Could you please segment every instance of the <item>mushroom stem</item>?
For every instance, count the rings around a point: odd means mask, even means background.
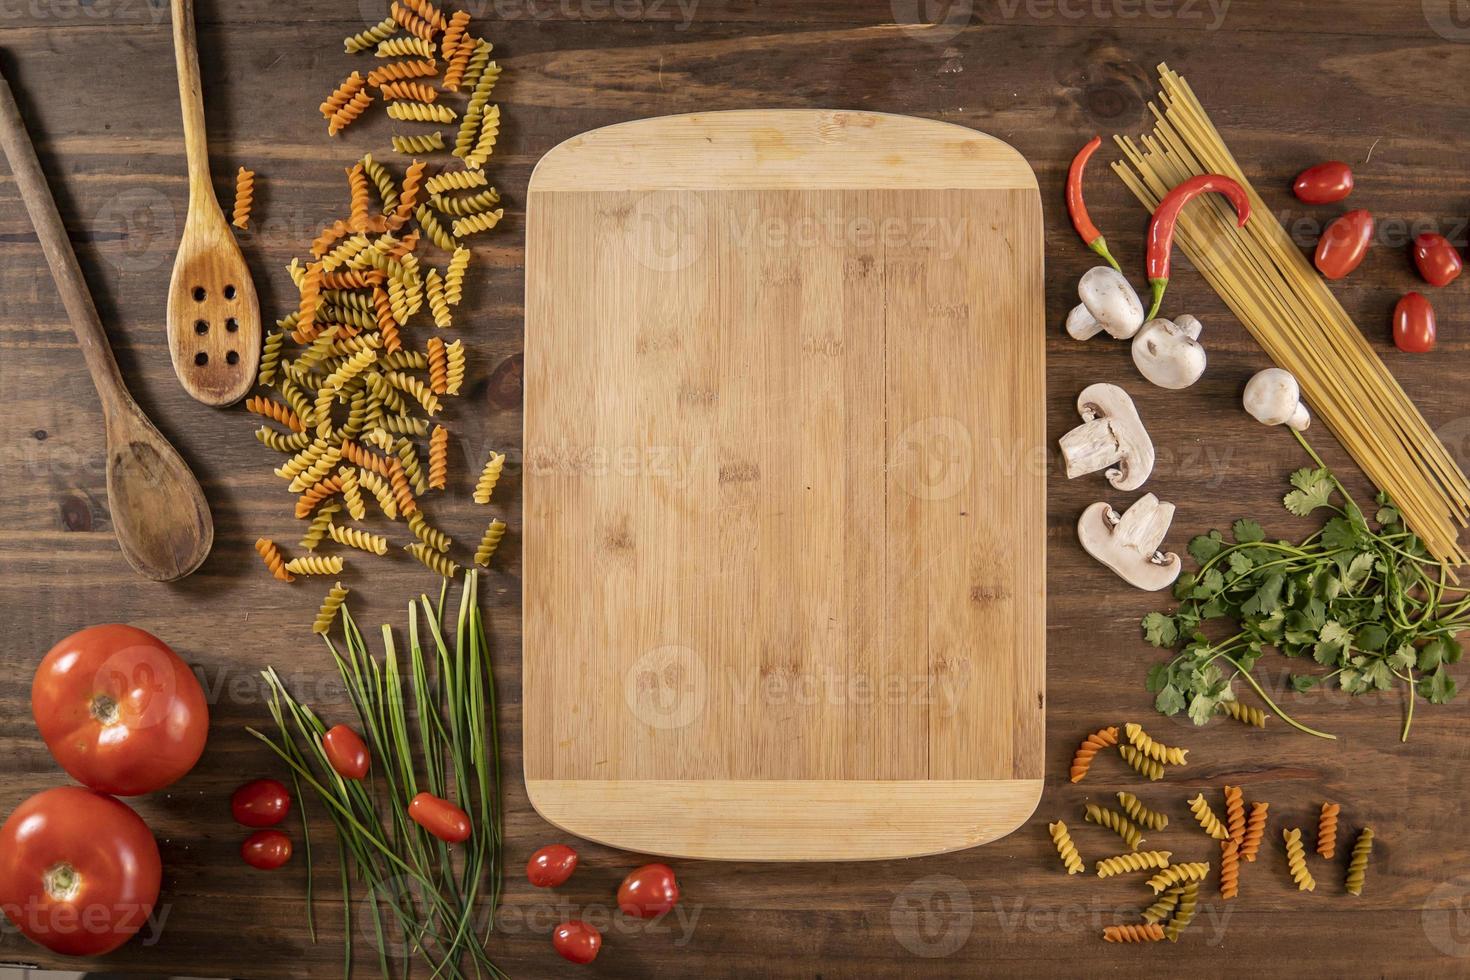
[[[1298,404],[1297,408],[1290,419],[1288,419],[1286,424],[1291,428],[1299,432],[1308,430],[1310,423],[1310,413],[1304,404]]]
[[[1059,441],[1065,465],[1066,475],[1071,479],[1111,467],[1122,460],[1122,446],[1113,429],[1111,421],[1105,418],[1098,418],[1086,422],[1063,435]]]

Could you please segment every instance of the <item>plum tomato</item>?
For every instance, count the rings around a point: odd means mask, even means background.
[[[1323,234],[1316,250],[1315,263],[1319,271],[1329,280],[1339,280],[1346,277],[1358,267],[1365,258],[1373,236],[1375,223],[1370,211],[1360,209],[1348,212],[1330,224]]]
[[[1354,174],[1347,164],[1336,161],[1330,161],[1308,168],[1297,177],[1293,189],[1299,200],[1310,205],[1319,205],[1339,202],[1347,198],[1354,190]]]
[[[670,867],[661,863],[653,863],[637,868],[626,877],[620,886],[617,895],[618,906],[625,914],[639,918],[652,918],[670,911],[679,900],[680,892],[674,873]]]
[[[420,792],[410,802],[408,816],[436,838],[452,844],[462,843],[470,837],[472,830],[470,818],[465,811],[448,801],[425,792]]]
[[[575,850],[565,844],[553,844],[541,848],[534,852],[527,864],[527,878],[532,885],[540,888],[555,887],[564,884],[572,875],[578,865],[578,856]]]
[[[597,958],[602,942],[602,935],[598,930],[585,922],[573,920],[559,924],[553,932],[552,941],[553,947],[562,957],[576,964],[588,964]]]
[[[1437,326],[1435,313],[1427,298],[1416,292],[1410,292],[1401,298],[1395,308],[1393,320],[1393,334],[1395,345],[1405,353],[1426,353],[1434,348],[1437,338]]]
[[[262,870],[275,870],[287,864],[292,857],[293,847],[290,838],[279,830],[261,830],[247,838],[241,846],[241,856],[245,863],[254,868]]]
[[[360,780],[366,777],[370,768],[371,758],[368,748],[362,738],[353,729],[346,725],[336,725],[322,737],[323,750],[333,769],[345,779]]]
[[[1437,287],[1447,286],[1459,277],[1463,269],[1463,261],[1457,249],[1443,235],[1435,233],[1424,233],[1416,237],[1413,244],[1413,255],[1416,267],[1426,282]]]

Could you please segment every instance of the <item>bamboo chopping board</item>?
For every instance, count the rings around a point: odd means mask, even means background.
[[[956,125],[875,113],[783,110],[708,113],[643,120],[592,131],[553,148],[536,167],[528,193],[524,483],[524,737],[527,792],[542,816],[571,833],[618,847],[669,856],[746,860],[877,859],[941,852],[981,844],[1013,831],[1034,811],[1043,783],[1045,592],[1043,225],[1036,179],[1021,155],[999,140]]]

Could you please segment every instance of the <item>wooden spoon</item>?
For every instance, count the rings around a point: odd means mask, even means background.
[[[155,581],[172,581],[190,574],[206,559],[213,542],[213,526],[209,509],[199,484],[179,454],[156,429],[128,394],[8,82],[0,75],[0,140],[68,313],[104,411],[107,455],[106,476],[111,519],[122,553],[134,570]]]
[[[190,183],[189,209],[171,279],[167,308],[167,330],[172,364],[184,388],[193,398],[213,406],[229,405],[244,397],[254,383],[259,362],[262,334],[258,301],[247,264],[216,197],[211,180],[192,0],[172,0],[173,32]]]

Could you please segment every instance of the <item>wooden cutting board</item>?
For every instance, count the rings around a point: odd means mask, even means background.
[[[524,767],[531,802],[546,819],[573,834],[619,847],[669,856],[748,860],[877,859],[941,852],[981,844],[1013,831],[1034,811],[1043,783],[1045,594],[1043,222],[1036,179],[1021,155],[997,139],[951,124],[875,113],[787,110],[722,112],[643,120],[592,131],[553,148],[537,166],[528,191],[524,485]]]

